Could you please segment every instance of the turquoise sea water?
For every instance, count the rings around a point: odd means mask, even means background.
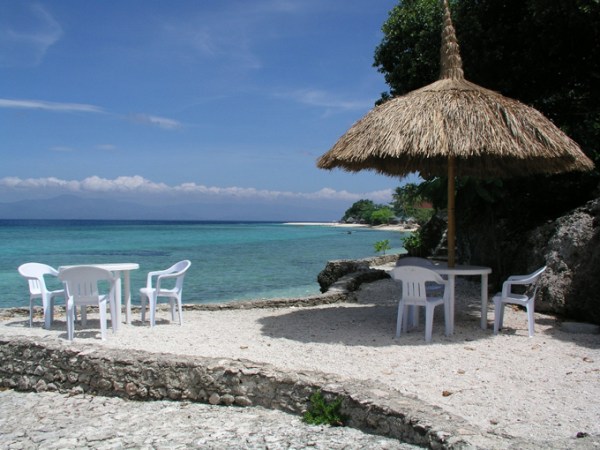
[[[307,296],[318,293],[319,287],[316,278],[328,260],[375,256],[373,245],[378,240],[389,239],[394,252],[401,252],[403,240],[408,234],[359,228],[348,229],[323,226],[300,226],[272,223],[123,221],[72,221],[0,220],[0,308],[28,305],[27,283],[16,270],[20,264],[33,261],[46,263],[54,267],[64,265],[127,262],[139,263],[141,268],[130,273],[133,303],[139,303],[138,289],[145,285],[147,271],[165,269],[179,260],[188,259],[193,263],[185,279],[183,295],[185,303],[207,303],[266,298]],[[48,283],[50,288],[57,289],[61,286]]]

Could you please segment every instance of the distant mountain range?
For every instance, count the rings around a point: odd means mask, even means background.
[[[260,220],[284,221],[335,220],[331,218],[332,211],[324,207],[315,205],[304,207],[297,205],[282,205],[259,204],[247,202],[210,204],[198,203],[184,203],[160,205],[155,206],[126,201],[113,200],[104,198],[85,198],[72,195],[63,195],[52,198],[24,200],[0,203],[0,219],[70,219],[107,220]]]

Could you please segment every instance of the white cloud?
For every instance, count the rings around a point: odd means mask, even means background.
[[[50,150],[57,152],[66,153],[77,151],[74,148],[66,146],[55,146],[50,148]]]
[[[43,60],[49,48],[57,42],[63,35],[62,27],[42,5],[36,3],[30,4],[23,2],[17,1],[13,2],[6,2],[0,10],[0,67],[31,67],[39,65]]]
[[[311,106],[322,107],[332,110],[346,111],[370,109],[373,105],[373,101],[369,100],[361,101],[344,99],[325,91],[316,89],[310,89],[308,88],[291,91],[281,91],[274,94],[276,97],[290,99],[296,102]]]
[[[103,109],[94,105],[74,103],[61,103],[36,100],[22,100],[0,99],[0,108],[25,109],[33,109],[60,112],[79,112],[102,113]]]
[[[94,147],[98,150],[105,151],[113,151],[117,149],[117,148],[115,145],[111,144],[99,144]]]
[[[153,194],[162,194],[175,195],[183,199],[191,200],[210,197],[215,198],[243,199],[252,200],[300,200],[355,201],[366,198],[383,203],[391,201],[392,195],[392,189],[362,193],[353,193],[345,190],[339,191],[330,188],[326,188],[313,192],[299,192],[268,190],[264,190],[253,188],[207,186],[190,182],[172,186],[162,183],[157,183],[140,176],[123,176],[112,179],[103,178],[96,176],[89,177],[82,180],[62,180],[54,177],[21,179],[17,177],[7,177],[0,179],[0,186],[12,190],[20,190],[39,191],[50,189],[67,192],[97,194],[124,193],[144,195]]]
[[[136,114],[133,118],[137,123],[147,124],[170,130],[177,129],[182,127],[181,123],[175,120],[167,118],[156,116],[144,114]]]

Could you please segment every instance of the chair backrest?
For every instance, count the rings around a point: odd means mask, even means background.
[[[427,267],[431,267],[435,264],[430,260],[425,258],[417,257],[412,257],[403,257],[397,260],[396,266],[412,266]]]
[[[427,297],[426,283],[434,283],[442,285],[446,285],[446,282],[439,274],[432,270],[424,267],[414,266],[400,266],[395,268],[391,272],[391,277],[395,280],[402,281],[402,298],[405,300],[412,300],[425,301]]]
[[[171,279],[175,278],[175,283],[174,290],[178,292],[182,292],[183,282],[185,274],[191,265],[191,261],[187,260],[183,260],[178,262],[169,268],[165,270],[162,274],[158,276],[157,281],[156,289],[160,291],[161,287],[161,281],[164,279]]]
[[[93,266],[77,266],[62,270],[58,276],[65,285],[67,297],[71,299],[76,303],[94,303],[98,301],[100,295],[99,288],[99,282],[103,281],[107,281],[109,285],[110,294],[113,294],[115,279],[113,274],[108,270]]]
[[[510,276],[503,282],[501,295],[506,298],[509,297],[512,292],[512,287],[520,285],[521,287],[526,286],[533,285],[534,287],[532,294],[529,298],[533,300],[536,296],[539,289],[539,284],[537,283],[543,272],[546,270],[547,266],[544,266],[529,274],[525,275],[514,275]]]
[[[544,271],[546,270],[547,266],[543,266],[535,271],[531,274],[528,276],[532,278],[532,279],[531,283],[534,285],[534,289],[532,294],[532,298],[535,298],[539,289],[540,285],[539,285],[538,281]]]
[[[30,293],[38,295],[47,292],[44,276],[47,275],[57,276],[59,271],[48,265],[40,263],[31,262],[29,263],[25,263],[18,267],[18,271],[21,276],[27,279],[29,286]]]

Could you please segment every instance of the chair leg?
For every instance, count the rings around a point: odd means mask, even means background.
[[[153,327],[155,326],[155,319],[157,304],[157,298],[152,295],[148,297],[149,303],[150,322],[150,326]]]
[[[52,315],[53,303],[51,295],[42,295],[43,314],[44,322],[44,329],[50,329],[51,325]]]
[[[106,305],[106,300],[99,302],[98,306],[99,310],[100,320],[101,338],[102,340],[106,340],[106,331],[107,325],[106,320],[107,316]]]
[[[533,337],[534,333],[534,306],[533,302],[528,302],[526,305],[527,314],[528,320],[528,329],[529,337]]]
[[[145,321],[146,305],[146,301],[147,297],[143,294],[140,295],[141,311],[141,320],[143,324]]]
[[[169,299],[171,314],[171,321],[174,322],[175,320],[175,301],[176,299],[172,297],[169,298]]]
[[[118,324],[117,320],[116,303],[115,298],[111,296],[110,301],[110,307],[111,325],[114,335],[118,329],[119,324]]]
[[[503,321],[504,303],[499,299],[494,298],[494,334],[498,334],[499,331],[502,327]]]
[[[32,297],[30,297],[30,303],[29,310],[30,308],[29,321],[29,326],[32,327],[33,321],[34,303],[34,298]]]
[[[445,300],[444,305],[444,309],[445,329],[445,335],[450,337],[451,333],[451,321],[450,302]]]
[[[402,325],[405,306],[403,301],[400,301],[398,307],[397,319],[396,334],[396,338],[399,338],[402,330]]]
[[[81,305],[81,323],[83,327],[85,327],[87,323],[87,312],[86,307],[85,305]]]
[[[182,306],[182,301],[180,296],[178,296],[176,300],[177,300],[178,311],[179,317],[179,324],[182,325],[183,325],[183,321]]]
[[[426,306],[426,315],[425,319],[426,323],[425,336],[425,340],[426,342],[430,342],[432,338],[432,333],[433,319],[435,307],[428,303]]]
[[[420,307],[416,305],[413,305],[412,308],[412,316],[411,318],[413,327],[418,327],[420,319],[419,314],[420,316],[420,311],[419,309]]]
[[[73,302],[67,302],[67,319],[66,317],[67,325],[67,330],[68,340],[72,341],[74,338],[74,320],[75,322],[74,315],[74,309],[77,307],[71,303]]]

